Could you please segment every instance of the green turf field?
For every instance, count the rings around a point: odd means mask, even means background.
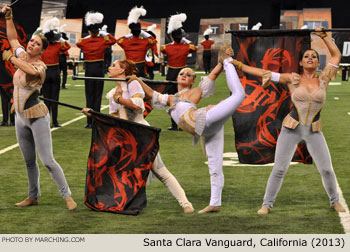
[[[340,234],[344,233],[338,214],[330,209],[327,195],[322,185],[321,178],[315,165],[296,164],[290,167],[271,213],[267,216],[257,216],[256,211],[260,208],[268,177],[272,168],[268,166],[224,166],[225,184],[223,192],[221,212],[203,215],[197,214],[184,215],[182,209],[164,186],[158,181],[154,181],[147,189],[148,206],[137,216],[129,216],[92,211],[84,205],[85,178],[87,161],[91,138],[91,130],[85,129],[86,119],[84,118],[52,132],[54,155],[64,171],[74,197],[78,204],[77,210],[73,212],[66,211],[66,206],[49,174],[39,161],[41,172],[41,196],[38,206],[25,208],[15,208],[14,203],[21,201],[27,196],[27,179],[24,162],[18,147],[0,155],[0,233],[7,234],[44,234],[48,233],[63,234],[135,233],[188,234],[259,234],[264,233],[309,234]],[[192,146],[192,137],[186,132],[169,132],[170,120],[165,111],[153,111],[147,118],[150,124],[162,129],[160,136],[160,152],[167,167],[176,177],[184,189],[197,212],[209,203],[210,189],[208,169],[200,145]],[[345,199],[350,203],[350,150],[350,82],[344,82],[338,86],[330,86],[327,95],[327,101],[322,111],[323,131],[329,147],[338,181]],[[60,91],[60,101],[83,107],[85,103],[83,81],[73,81],[68,77],[68,89]],[[216,94],[200,103],[200,106],[216,103],[228,95],[225,77],[221,74],[216,83]],[[14,127],[0,127],[0,151],[17,143]],[[232,122],[230,119],[225,126],[225,152],[235,152]],[[60,106],[58,120],[62,124],[82,115],[79,111]],[[104,94],[116,84],[111,82],[105,82]],[[107,100],[103,98],[103,105],[107,105]],[[108,114],[108,108],[102,111]]]

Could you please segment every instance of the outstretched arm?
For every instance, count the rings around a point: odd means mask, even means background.
[[[238,70],[244,71],[243,72],[257,77],[264,78],[264,77],[268,71],[260,68],[250,66],[243,63],[234,59],[232,62],[232,64],[236,66]],[[291,74],[289,73],[276,73],[272,72],[270,73],[274,76],[270,79],[273,81],[277,82],[281,84],[290,84],[291,80]],[[264,84],[264,79],[263,82]]]
[[[323,41],[327,47],[331,55],[329,62],[330,63],[337,66],[338,65],[339,65],[341,58],[341,53],[340,51],[334,42],[333,42],[331,37],[327,36],[327,32],[326,34],[323,30],[325,28],[321,27],[316,27],[315,30],[316,31],[315,34],[319,36]]]
[[[17,38],[17,32],[15,28],[15,26],[12,19],[12,9],[7,5],[5,5],[1,10],[1,12],[5,14],[7,38],[12,48],[15,49],[20,46],[20,44]]]
[[[210,73],[208,76],[208,78],[210,78],[212,80],[216,80],[216,79],[222,71],[223,70],[223,66],[222,63],[219,62]]]
[[[145,98],[150,99],[153,97],[154,90],[147,85],[147,84],[142,81],[143,80],[138,79],[138,80],[142,87],[145,93]]]

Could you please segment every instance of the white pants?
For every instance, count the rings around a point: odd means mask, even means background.
[[[191,206],[192,208],[192,204],[189,202],[183,189],[177,180],[173,175],[166,167],[162,161],[162,160],[159,153],[158,153],[152,166],[151,170],[154,175],[165,185],[170,192],[176,199],[179,203],[181,207]]]
[[[222,166],[223,161],[224,139],[224,123],[229,119],[245,98],[245,93],[234,67],[227,58],[224,62],[224,67],[226,74],[226,78],[228,86],[232,95],[225,99],[209,110],[206,115],[206,124],[202,136],[204,136],[206,153],[208,157],[208,164],[211,186],[211,191],[210,206],[221,206],[221,196],[224,183],[224,176]]]

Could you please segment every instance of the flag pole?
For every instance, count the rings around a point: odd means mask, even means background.
[[[156,130],[159,132],[162,130],[159,128],[141,124],[131,121],[123,119],[113,116],[99,112],[98,112],[91,109],[87,112],[89,113],[107,118],[111,118],[117,120],[127,121],[132,124],[135,124],[140,125],[147,128],[151,128]],[[55,100],[50,99],[41,97],[38,99],[49,102],[56,103],[59,105],[60,105],[74,109],[81,111],[84,108],[73,105],[65,103],[60,102]]]
[[[93,80],[110,81],[128,81],[128,78],[125,79],[115,78],[95,77],[86,77],[88,76],[81,77],[76,75],[72,75],[72,80]],[[141,80],[147,84],[168,84],[177,85],[177,83],[176,81],[162,80],[152,80],[140,77],[137,77]]]
[[[225,33],[233,33],[258,34],[273,33],[277,32],[282,33],[288,33],[293,32],[297,33],[312,32],[318,32],[314,29],[290,29],[286,30],[278,29],[263,29],[261,30],[226,30]],[[322,31],[329,32],[350,32],[350,28],[327,28]]]

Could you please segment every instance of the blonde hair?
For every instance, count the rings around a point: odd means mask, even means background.
[[[186,70],[190,70],[191,73],[193,77],[193,81],[195,81],[196,75],[196,74],[193,70],[193,69],[186,67],[182,69],[181,69],[179,73],[179,74]]]

